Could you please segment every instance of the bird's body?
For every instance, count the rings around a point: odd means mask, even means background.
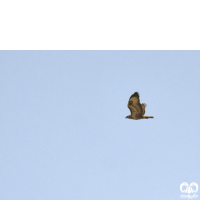
[[[131,113],[132,114],[125,117],[127,118],[136,120],[140,119],[142,119],[155,118],[152,116],[144,116],[145,112],[146,104],[142,103],[141,105],[140,101],[139,94],[140,93],[136,92],[129,98],[128,105],[129,110],[130,108]]]

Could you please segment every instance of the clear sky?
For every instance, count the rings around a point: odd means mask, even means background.
[[[0,199],[5,200],[159,200],[174,200],[181,199],[180,184],[184,182],[195,182],[200,185],[200,82],[200,51],[0,51],[0,147],[0,169],[1,173],[0,184]],[[127,106],[128,99],[137,90],[140,94],[140,101],[147,104],[146,115],[153,115],[155,119],[141,120],[124,119],[130,112]]]

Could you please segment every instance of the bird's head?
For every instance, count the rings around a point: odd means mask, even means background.
[[[128,118],[131,119],[132,118],[131,115],[129,115],[124,118]]]

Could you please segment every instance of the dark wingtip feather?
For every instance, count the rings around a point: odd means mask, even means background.
[[[134,92],[136,93],[132,94],[130,98],[135,97],[139,98],[139,93],[138,92]]]

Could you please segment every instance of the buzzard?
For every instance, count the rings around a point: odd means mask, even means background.
[[[137,120],[139,119],[143,119],[154,118],[153,116],[144,116],[145,112],[145,109],[147,105],[144,103],[141,104],[140,101],[139,94],[140,93],[136,92],[129,98],[128,105],[129,110],[130,108],[131,115],[126,116],[126,118]]]

